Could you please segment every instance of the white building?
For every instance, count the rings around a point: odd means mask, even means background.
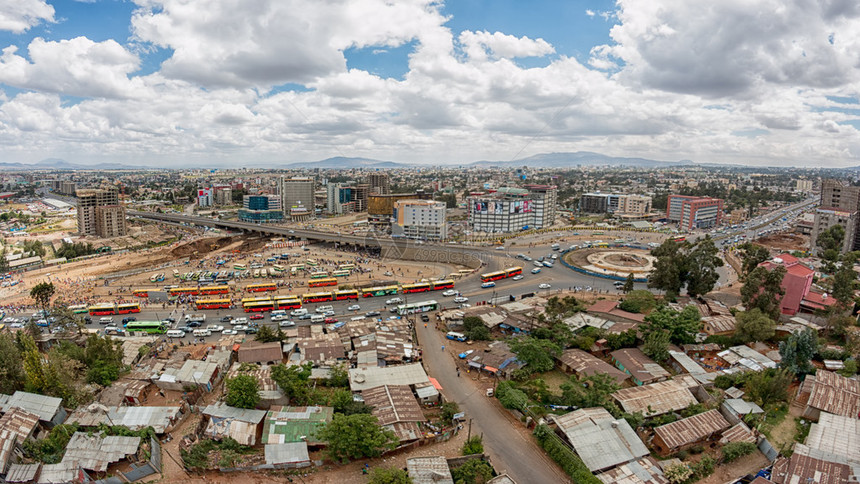
[[[289,178],[281,177],[279,183],[279,191],[281,199],[281,206],[283,210],[285,218],[302,219],[313,217],[315,212],[315,205],[314,182],[313,178],[307,177],[295,177]]]
[[[414,200],[409,199],[394,201],[394,218],[395,222],[392,226],[392,235],[398,235],[410,238],[432,240],[441,240],[447,238],[446,211],[446,203],[428,200]]]
[[[198,207],[209,207],[213,205],[214,190],[211,188],[199,188],[198,191],[198,198],[197,196]]]

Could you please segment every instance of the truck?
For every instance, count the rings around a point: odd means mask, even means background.
[[[201,313],[196,313],[192,314],[187,314],[184,318],[185,322],[198,322],[202,324],[202,323],[206,321],[206,315]]]

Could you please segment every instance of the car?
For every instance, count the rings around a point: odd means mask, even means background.
[[[422,314],[421,316],[421,320],[424,322],[429,322],[429,316],[425,314]]]
[[[392,277],[393,275],[393,273],[389,271],[387,272],[385,272],[384,275],[388,277]]]
[[[220,332],[224,330],[224,327],[220,325],[210,325],[206,327],[206,329],[212,332]]]
[[[184,332],[185,333],[193,333],[194,329],[194,327],[188,326],[184,326],[186,327],[176,328],[179,330]]]
[[[324,313],[328,311],[332,311],[333,307],[330,305],[323,305],[325,306],[320,306],[315,309],[315,312],[320,313]]]
[[[495,250],[505,250],[505,247],[503,246],[499,246],[495,247]]]
[[[85,316],[84,319],[85,323],[88,324],[92,323],[92,318],[89,316]]]
[[[367,317],[371,317],[380,316],[381,313],[378,311],[372,311],[365,313],[366,318]]]
[[[295,323],[293,321],[289,320],[280,320],[278,325],[280,326],[278,327],[290,327],[295,326]]]
[[[308,310],[305,308],[297,308],[299,309],[295,309],[290,312],[290,316],[295,317],[303,316],[304,315],[308,314]]]
[[[329,324],[337,323],[338,321],[338,319],[331,317],[329,317],[324,320],[324,323]]]
[[[264,315],[263,314],[257,313],[258,314],[251,315],[249,319],[252,320],[259,320],[264,319]]]
[[[8,326],[11,328],[15,328],[15,329],[24,327],[24,323],[18,322],[14,322],[16,323],[12,323]]]
[[[166,321],[170,323],[175,323],[176,321],[176,319],[171,317],[168,317],[163,320]]]
[[[624,286],[625,284],[625,282],[620,281],[616,281],[613,283],[616,288],[620,288]]]
[[[202,325],[200,321],[190,321],[186,323],[186,327],[189,327],[194,328],[199,327]]]
[[[361,309],[360,305],[356,304],[352,304],[354,305],[350,305],[347,309],[347,311],[357,311]]]
[[[442,293],[443,296],[448,297],[457,295],[457,291],[453,290],[454,289],[450,289],[445,291]]]
[[[328,310],[322,313],[321,312],[322,316],[327,317],[333,316],[336,314],[334,310]]]
[[[113,318],[111,317],[101,317],[99,320],[99,324],[109,324],[113,323]]]
[[[277,315],[272,315],[270,319],[274,322],[285,321],[289,320],[289,316],[288,316],[284,314],[279,314]]]
[[[222,335],[235,335],[239,333],[234,329],[226,329],[222,331]]]
[[[258,328],[256,327],[248,327],[245,331],[246,334],[255,334],[258,332]]]
[[[471,306],[471,304],[465,303],[459,305],[459,309],[463,309],[470,308]]]
[[[231,322],[232,325],[238,325],[247,324],[248,320],[248,319],[244,317],[240,317],[240,318],[233,319]]]
[[[227,315],[220,318],[220,322],[228,322],[232,321],[233,317],[231,315]]]
[[[532,274],[537,274],[541,272],[541,269],[539,268],[533,268],[531,271]]]
[[[233,327],[233,330],[238,332],[239,331],[245,331],[249,328],[248,327],[247,325],[237,325]]]
[[[119,332],[120,330],[120,328],[115,325],[106,325],[104,329],[105,333],[112,332]]]
[[[496,283],[492,281],[488,281],[490,282],[483,282],[481,285],[482,288],[491,288],[496,286]]]
[[[463,303],[468,302],[468,298],[463,296],[459,296],[453,299],[455,300],[452,300],[456,303]]]
[[[394,297],[396,298],[391,298],[385,301],[386,306],[387,305],[396,304],[400,304],[404,301],[399,297]]]
[[[550,289],[551,287],[551,285],[547,283],[542,283],[537,287],[540,289]]]
[[[531,261],[533,260],[530,256],[526,255],[523,260],[528,261],[526,262]]]
[[[126,317],[122,319],[122,323],[125,324],[129,322],[137,321],[137,318],[135,317]]]
[[[522,280],[524,276],[521,273],[520,275],[514,276],[512,279],[516,281],[521,280]]]
[[[474,352],[474,350],[471,350],[471,349],[461,353],[458,355],[460,359],[464,359],[468,356]]]
[[[534,261],[533,264],[536,267],[543,267],[543,266],[542,262],[538,261]]]
[[[397,313],[398,311],[397,307],[391,307],[393,308],[389,308],[389,312],[392,313]]]
[[[297,318],[300,320],[306,320],[311,319],[314,315],[310,313],[306,313],[306,314],[301,315]]]

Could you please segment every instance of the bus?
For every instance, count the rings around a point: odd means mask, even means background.
[[[332,292],[321,292],[319,293],[311,293],[302,295],[302,303],[307,303],[328,302],[333,301],[334,297]]]
[[[324,278],[322,279],[310,280],[308,283],[309,288],[310,287],[337,286],[338,282],[336,278]]]
[[[89,308],[85,305],[71,305],[73,306],[68,306],[68,309],[74,314],[78,314],[87,313]]]
[[[332,276],[336,278],[344,277],[348,277],[350,275],[350,271],[348,270],[338,270],[332,272]]]
[[[684,242],[686,241],[686,237],[683,235],[678,235],[670,237],[670,241],[671,240],[675,242]]]
[[[419,282],[421,283],[409,284],[405,284],[401,286],[401,291],[405,294],[421,292],[429,291],[431,288],[431,284],[428,282]]]
[[[400,305],[397,306],[397,313],[402,316],[404,315],[434,311],[438,310],[439,306],[435,300],[431,300],[427,301]]]
[[[380,286],[368,288],[361,289],[361,297],[376,297],[392,295],[396,295],[398,292],[398,286],[394,285],[388,286]]]
[[[247,270],[247,266],[243,264],[234,264],[233,269],[237,271],[245,271]]]
[[[318,271],[316,272],[312,272],[309,277],[312,279],[328,278],[328,272],[326,271]]]
[[[489,282],[507,278],[516,276],[522,274],[522,267],[512,267],[507,269],[500,271],[489,273],[482,274],[481,277],[482,282]]]
[[[338,265],[338,269],[341,270],[353,270],[355,267],[355,265],[351,263],[345,263],[347,264],[342,264]]]
[[[121,303],[117,305],[116,314],[121,314],[140,313],[140,307],[139,303]]]
[[[203,295],[214,295],[229,294],[230,288],[226,285],[219,285],[217,286],[209,286],[200,288],[199,294]]]
[[[94,305],[88,307],[89,314],[92,316],[101,316],[112,315],[116,314],[116,306],[112,303],[102,303]]]
[[[168,290],[169,296],[199,295],[199,287],[179,287],[177,288],[172,288]]]
[[[126,331],[146,332],[152,334],[164,334],[167,329],[167,325],[158,321],[134,321],[124,324]]]
[[[294,265],[290,265],[290,271],[294,273],[301,270],[301,271],[305,270],[305,265],[303,264],[296,264]]]
[[[242,305],[245,312],[260,312],[271,311],[275,309],[275,302],[271,300],[267,301],[249,302]]]
[[[267,296],[265,297],[250,297],[241,299],[241,304],[244,305],[245,303],[252,302],[257,302],[268,301],[272,300],[272,298]]]
[[[302,303],[298,296],[279,296],[274,299],[278,310],[292,309],[298,309],[302,307]]]
[[[307,259],[306,262],[307,265],[313,267],[315,267],[319,265],[317,261],[314,259]]]
[[[195,303],[197,310],[210,309],[229,309],[231,305],[231,299],[197,299]]]
[[[285,269],[282,265],[274,264],[272,269],[273,269],[274,272],[279,273],[283,273]]]
[[[358,290],[353,289],[349,290],[339,290],[334,292],[335,300],[347,300],[358,299],[359,295]]]
[[[431,290],[440,290],[453,289],[455,285],[453,280],[439,280],[437,281],[431,281]]]
[[[148,297],[148,290],[146,289],[137,289],[133,290],[133,296],[137,297],[146,298]]]
[[[277,283],[261,283],[259,284],[254,284],[246,286],[245,290],[252,292],[258,292],[277,291]]]

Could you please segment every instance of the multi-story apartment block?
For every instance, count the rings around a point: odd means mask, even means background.
[[[796,186],[795,190],[799,192],[805,193],[809,193],[813,191],[814,185],[814,181],[807,179],[797,179],[796,182]]]
[[[368,174],[367,181],[370,188],[370,193],[372,194],[385,195],[390,193],[390,178],[388,173],[380,172]]]
[[[329,183],[326,187],[326,211],[330,214],[339,215],[351,213],[354,211],[355,204],[352,200],[352,187],[341,183]]]
[[[723,216],[723,200],[714,198],[677,195],[669,195],[667,205],[667,218],[669,222],[677,222],[680,228],[688,230],[714,227],[719,225]]]
[[[441,240],[447,238],[446,209],[446,204],[442,202],[423,200],[399,200],[394,202],[394,216],[395,222],[392,226],[392,235],[424,240]]]
[[[837,180],[823,180],[821,185],[820,204],[816,210],[811,237],[811,243],[813,251],[817,251],[817,243],[818,235],[836,225],[842,225],[845,229],[845,238],[843,243],[842,252],[848,252],[854,250],[860,250],[860,213],[860,187],[846,185]]]
[[[198,207],[209,207],[213,205],[214,199],[214,192],[213,188],[199,188],[197,191],[197,203]]]
[[[587,213],[595,213],[600,214],[605,213],[635,215],[645,215],[651,212],[652,204],[651,197],[643,195],[636,195],[594,192],[582,195],[580,199],[580,211]]]
[[[78,226],[78,232],[84,235],[92,235],[100,237],[114,237],[126,235],[127,231],[125,216],[125,209],[119,203],[118,188],[112,187],[108,189],[85,189],[77,190],[78,204],[77,210]]]
[[[214,186],[214,201],[215,205],[229,205],[233,203],[232,196],[232,188],[228,185]]]
[[[555,222],[557,210],[557,187],[553,185],[524,185],[534,202],[535,226],[548,227],[552,226]]]

